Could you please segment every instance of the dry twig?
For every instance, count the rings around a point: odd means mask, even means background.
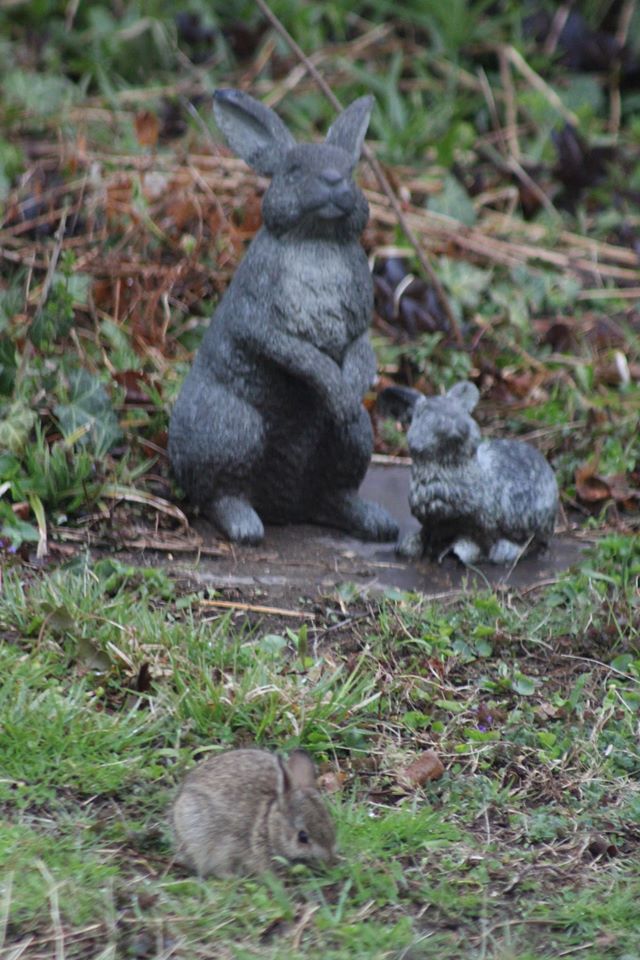
[[[251,604],[246,602],[202,599],[198,602],[203,606],[251,612],[286,617],[315,619],[316,615],[312,612],[299,610],[293,610],[268,606]]]

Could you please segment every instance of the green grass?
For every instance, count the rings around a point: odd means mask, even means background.
[[[637,740],[640,670],[637,587],[640,553],[633,541],[610,537],[574,571],[532,598],[506,593],[471,596],[444,609],[409,596],[373,605],[347,638],[350,652],[333,645],[315,648],[313,626],[298,632],[202,614],[198,596],[175,587],[164,573],[125,567],[111,561],[28,579],[8,571],[0,609],[2,691],[0,701],[2,908],[5,946],[33,937],[49,945],[61,930],[67,957],[89,957],[98,942],[111,956],[158,955],[171,946],[178,957],[217,957],[433,957],[552,958],[574,948],[589,958],[633,956],[640,947],[636,905],[640,889],[635,868],[640,817],[640,756]],[[176,785],[187,768],[210,747],[251,743],[282,749],[304,744],[322,768],[345,773],[342,791],[328,799],[337,823],[341,862],[324,875],[296,867],[284,875],[228,882],[189,879],[171,863],[171,839],[165,816]],[[395,774],[420,751],[433,745],[446,763],[443,778],[415,791],[401,787]],[[135,690],[143,663],[150,669],[151,686],[142,693]]]

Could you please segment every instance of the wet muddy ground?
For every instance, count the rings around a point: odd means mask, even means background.
[[[339,532],[320,527],[304,526],[267,527],[264,543],[256,547],[230,546],[219,556],[175,556],[154,559],[146,552],[145,563],[170,561],[173,573],[198,585],[228,591],[249,601],[268,603],[293,603],[303,597],[310,598],[331,593],[338,584],[352,583],[362,592],[377,592],[395,588],[432,596],[462,589],[483,589],[489,584],[523,588],[552,578],[578,560],[585,544],[567,536],[557,535],[547,552],[540,556],[521,559],[514,568],[484,564],[476,569],[465,568],[453,558],[447,558],[440,564],[404,560],[395,555],[394,544],[363,543]],[[362,487],[362,495],[383,504],[396,518],[403,534],[418,527],[408,508],[409,465],[373,463]],[[205,545],[221,544],[214,527],[202,520],[195,522],[194,527]]]

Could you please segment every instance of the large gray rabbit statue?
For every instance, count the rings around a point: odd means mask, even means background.
[[[272,178],[262,204],[263,225],[251,244],[213,318],[179,394],[169,426],[169,453],[175,476],[188,497],[232,542],[259,543],[264,535],[263,523],[312,522],[340,528],[362,539],[384,541],[396,538],[397,524],[379,505],[362,500],[357,492],[369,464],[373,445],[371,423],[361,400],[376,378],[375,357],[367,335],[374,301],[367,259],[358,239],[368,219],[367,201],[353,180],[373,104],[371,96],[355,100],[333,123],[323,144],[297,144],[277,114],[240,90],[224,89],[214,95],[214,116],[229,145],[258,173]]]

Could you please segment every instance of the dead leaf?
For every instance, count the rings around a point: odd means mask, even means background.
[[[580,500],[586,503],[597,503],[607,500],[613,500],[620,506],[628,510],[637,509],[640,502],[640,489],[633,487],[628,477],[624,474],[617,474],[606,476],[596,474],[596,463],[590,463],[578,468],[575,473],[576,492]]]
[[[317,779],[317,787],[323,792],[329,794],[333,794],[341,792],[346,776],[344,772],[330,770],[320,775]]]
[[[246,200],[239,229],[240,235],[244,238],[251,238],[258,230],[262,224],[262,209],[261,199],[256,195],[250,195]]]
[[[12,508],[13,512],[19,519],[23,520],[27,520],[29,516],[30,512],[30,506],[28,501],[21,501],[16,503],[12,504]]]
[[[177,197],[167,204],[162,222],[163,228],[167,230],[173,229],[179,232],[183,231],[187,225],[198,220],[198,209],[195,204],[189,197],[183,195]]]
[[[594,835],[587,843],[585,849],[585,855],[595,860],[601,860],[612,859],[619,854],[619,850],[617,846],[604,836],[600,835]]]
[[[609,487],[611,496],[619,505],[629,510],[637,509],[640,504],[640,489],[632,487],[628,477],[623,474],[615,474],[603,478],[607,483]]]
[[[130,177],[123,175],[116,178],[107,185],[105,209],[108,218],[110,218],[129,211],[133,196],[133,189]]]
[[[623,363],[615,361],[597,366],[596,373],[597,382],[611,386],[628,385],[631,381],[640,382],[640,363],[626,363],[626,367]]]
[[[427,750],[421,754],[408,766],[398,772],[397,777],[398,782],[405,786],[413,789],[423,785],[429,781],[439,779],[444,773],[444,766],[434,750]]]
[[[149,395],[144,386],[149,383],[149,379],[147,375],[135,370],[127,370],[125,371],[117,371],[113,376],[114,380],[122,386],[125,390],[125,404],[130,405],[149,403]]]
[[[583,501],[589,503],[595,503],[610,498],[610,488],[604,479],[600,476],[596,474],[596,465],[592,463],[586,464],[576,469],[575,476],[576,491],[579,498]]]
[[[153,111],[145,110],[136,114],[134,121],[137,139],[140,146],[156,147],[160,128],[160,122],[158,117]]]
[[[555,706],[548,702],[542,702],[539,706],[535,708],[534,712],[540,719],[544,721],[557,719],[562,713],[561,708]]]

